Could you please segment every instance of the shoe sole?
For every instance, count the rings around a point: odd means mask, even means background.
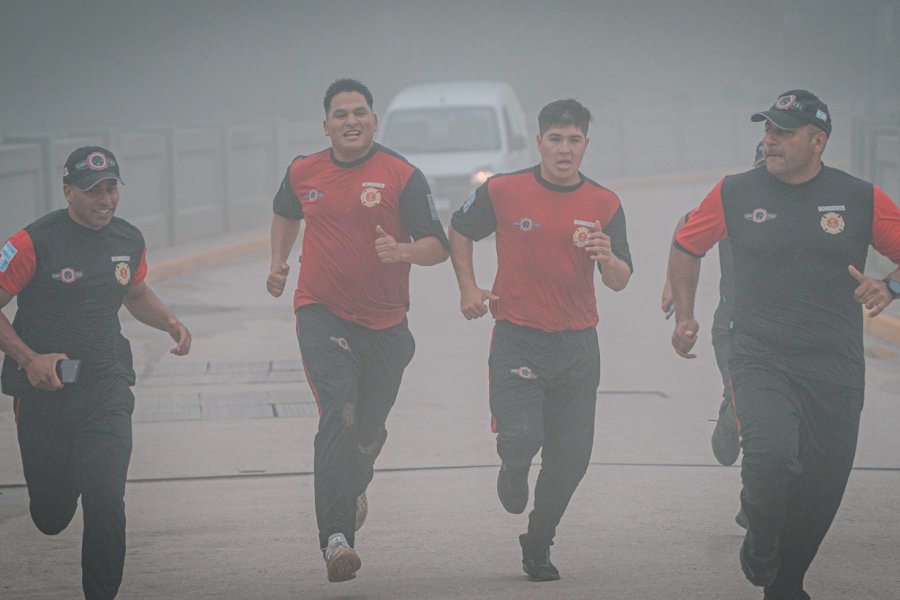
[[[561,579],[560,575],[555,576],[539,577],[535,577],[527,573],[529,581],[534,582],[541,582],[556,581]]]
[[[340,552],[329,561],[327,565],[328,582],[341,582],[350,580],[355,578],[357,572],[361,567],[361,560],[357,554],[351,548],[343,548]]]

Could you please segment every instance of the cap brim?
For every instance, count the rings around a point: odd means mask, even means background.
[[[98,172],[90,172],[72,180],[69,183],[77,188],[81,191],[88,191],[100,182],[109,179],[114,179],[124,185],[124,181],[122,181],[121,177],[109,171],[100,171]]]
[[[751,117],[751,122],[760,122],[766,120],[772,123],[780,129],[789,130],[797,129],[805,125],[810,124],[809,122],[795,117],[783,111],[770,110],[768,111],[754,113]]]

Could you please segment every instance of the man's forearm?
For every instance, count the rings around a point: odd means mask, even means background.
[[[405,247],[401,255],[404,261],[421,266],[430,266],[443,262],[448,258],[449,254],[438,239],[432,236],[427,236],[404,245]]]
[[[700,264],[701,259],[683,252],[672,246],[670,252],[668,270],[676,312],[676,319],[694,319],[694,307],[696,290],[699,279]]]

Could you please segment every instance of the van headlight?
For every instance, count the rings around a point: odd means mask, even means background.
[[[472,175],[471,179],[471,183],[476,186],[480,186],[489,178],[495,174],[490,169],[480,169]]]

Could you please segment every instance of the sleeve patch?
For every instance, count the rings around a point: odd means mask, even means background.
[[[9,240],[0,250],[0,272],[5,272],[13,258],[17,252],[16,248]]]

